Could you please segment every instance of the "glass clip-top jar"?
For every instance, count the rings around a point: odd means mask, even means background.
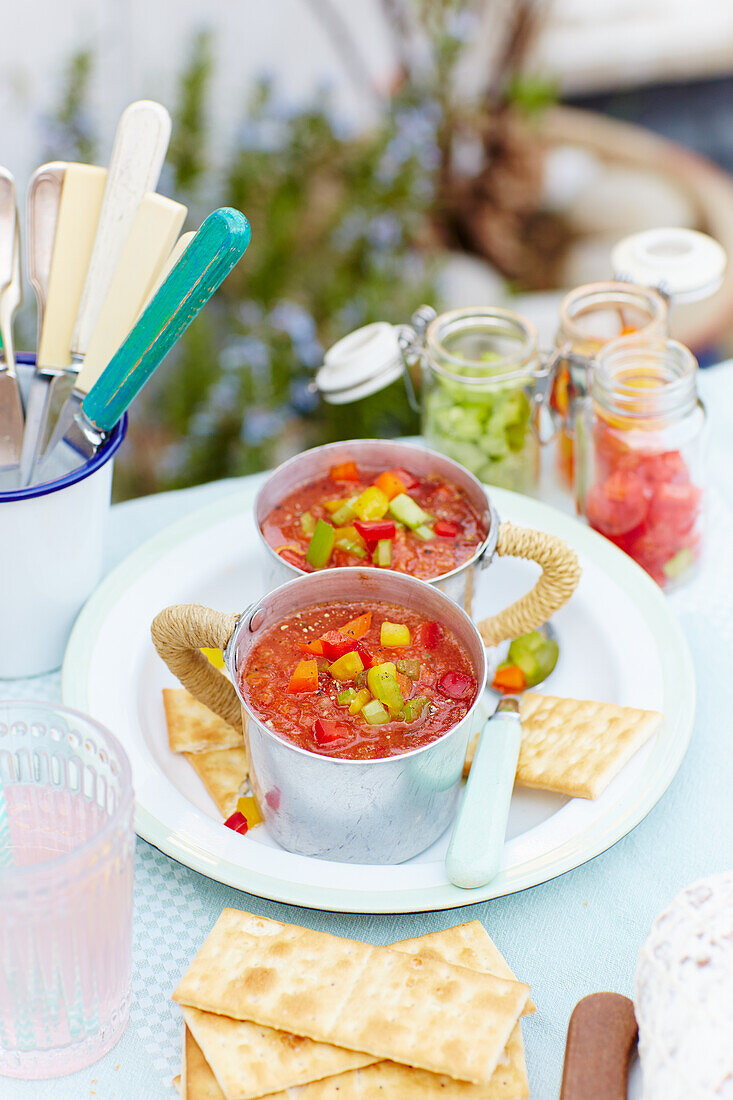
[[[629,335],[610,342],[598,353],[591,376],[589,397],[578,420],[576,488],[578,508],[592,526],[626,552],[665,589],[677,585],[691,574],[701,553],[703,509],[705,412],[696,390],[697,362],[689,349],[671,339],[646,340]]]
[[[627,335],[648,338],[661,338],[667,335],[670,304],[701,300],[713,294],[721,285],[726,266],[726,253],[717,242],[701,232],[678,228],[656,228],[624,238],[612,250],[611,258],[615,281],[594,283],[579,287],[567,294],[561,304],[556,345],[558,358],[550,404],[562,424],[558,442],[558,471],[561,482],[572,489],[574,472],[574,438],[577,417],[589,390],[589,376],[593,359],[609,341]]]
[[[431,446],[462,464],[482,481],[528,494],[537,491],[539,476],[539,415],[549,388],[549,372],[540,355],[535,327],[515,312],[502,308],[476,307],[454,310],[439,315],[429,306],[421,306],[413,316],[411,325],[371,324],[348,335],[329,350],[315,383],[327,402],[340,405],[387,386],[402,372],[412,406],[421,413],[423,436]]]

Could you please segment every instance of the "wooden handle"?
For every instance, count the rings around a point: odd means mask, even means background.
[[[619,994],[604,992],[587,996],[576,1005],[569,1023],[560,1100],[623,1100],[627,1099],[629,1060],[637,1040],[638,1031],[632,1000]]]
[[[200,652],[202,647],[225,649],[239,621],[239,615],[222,613],[199,605],[175,605],[158,613],[151,626],[151,634],[155,648],[170,670],[188,691],[202,703],[240,732],[243,728],[240,702],[231,681]]]
[[[500,556],[519,557],[536,562],[542,569],[542,574],[532,589],[508,607],[477,624],[480,633],[487,646],[495,645],[504,640],[518,637],[538,628],[550,619],[553,614],[567,602],[577,587],[582,571],[575,553],[560,537],[539,531],[514,526],[510,523],[501,523],[495,552]]]

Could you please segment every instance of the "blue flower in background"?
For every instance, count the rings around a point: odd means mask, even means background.
[[[312,340],[316,334],[316,324],[310,313],[296,302],[281,299],[270,312],[267,319],[269,324],[277,330],[287,333],[294,343]]]
[[[367,227],[367,239],[372,246],[380,250],[398,247],[402,239],[402,227],[399,220],[393,214],[382,214],[370,220]]]
[[[288,419],[288,413],[284,408],[273,410],[260,407],[250,407],[245,410],[240,434],[243,441],[252,446],[258,446],[278,435],[280,431]]]
[[[304,379],[293,379],[290,385],[289,392],[290,403],[294,411],[299,415],[307,415],[313,412],[319,403],[319,398],[317,393],[310,382]]]

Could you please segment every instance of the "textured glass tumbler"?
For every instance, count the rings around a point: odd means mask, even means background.
[[[61,706],[31,701],[0,702],[0,1075],[30,1079],[61,1076],[89,1065],[112,1048],[124,1031],[129,1013],[130,987],[134,840],[131,768],[121,745],[108,731],[88,717]]]

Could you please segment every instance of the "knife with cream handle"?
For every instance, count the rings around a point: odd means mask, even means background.
[[[34,373],[28,394],[26,422],[21,459],[20,484],[28,485],[44,438],[52,387],[62,372],[70,367],[72,358],[71,345],[74,326],[95,238],[108,173],[102,167],[68,162],[65,166],[45,296],[45,304]]]
[[[183,233],[179,238],[157,277],[150,289],[140,310],[141,315],[171,271],[176,264],[190,242],[196,235],[194,231]]]
[[[88,347],[143,197],[156,189],[169,141],[171,128],[170,116],[163,106],[152,101],[142,100],[130,104],[122,114],[116,132],[107,177],[107,182],[96,236],[74,329],[72,349],[76,355],[86,355]]]
[[[167,261],[187,213],[185,206],[155,193],[150,193],[143,198],[102,307],[96,327],[92,333],[84,360],[74,385],[74,392],[83,396],[89,391],[126,337],[139,315],[148,297],[149,288],[156,283]]]
[[[22,286],[20,266],[20,240],[17,215],[15,182],[13,176],[5,168],[0,168],[0,336],[2,340],[2,359],[0,363],[0,468],[17,465],[19,461],[24,427],[24,412],[15,369],[15,359],[12,327],[14,315],[22,299]]]

